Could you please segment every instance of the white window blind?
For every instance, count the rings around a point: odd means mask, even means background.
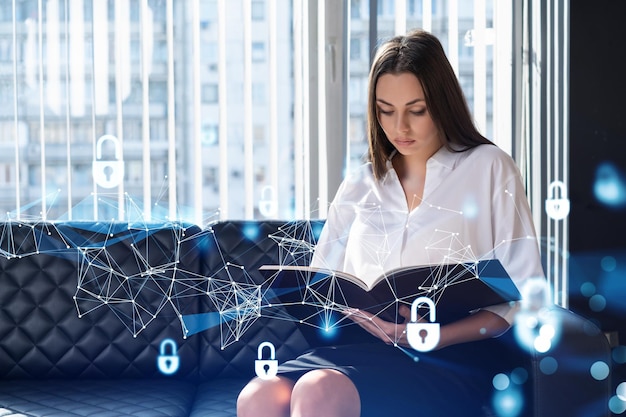
[[[364,135],[367,77],[373,39],[380,39],[421,26],[441,38],[484,133],[506,149],[511,149],[511,123],[506,101],[510,99],[510,1],[478,0],[471,2],[427,0],[385,1],[371,10],[372,0],[233,0],[14,0],[0,17],[0,123],[3,128],[0,157],[0,206],[10,220],[182,220],[203,224],[217,219],[290,218],[324,217],[327,206],[346,171],[361,163],[367,147]],[[102,162],[103,172],[97,172],[93,161]],[[121,165],[124,170],[120,182],[115,181]]]

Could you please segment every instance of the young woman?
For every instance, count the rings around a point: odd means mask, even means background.
[[[313,264],[351,273],[366,281],[399,266],[465,262],[497,257],[520,289],[528,278],[544,277],[529,208],[518,170],[511,158],[478,132],[474,125],[461,89],[439,41],[426,31],[416,31],[403,36],[394,37],[379,48],[370,73],[368,107],[369,162],[343,182],[332,204],[314,256]],[[512,322],[517,305],[507,304],[486,307],[457,320],[442,324],[437,350],[418,354],[410,349],[405,330],[411,312],[405,305],[398,310],[407,320],[400,324],[387,322],[363,312],[343,311],[369,334],[353,343],[317,348],[281,365],[279,375],[272,380],[253,379],[241,392],[238,401],[238,416],[314,416],[337,417],[398,415],[427,416],[480,416],[490,389],[490,375],[479,372],[485,368],[481,353],[487,349],[486,340],[505,332]]]

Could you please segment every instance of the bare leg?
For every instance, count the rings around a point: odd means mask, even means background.
[[[237,417],[290,417],[290,410],[291,392],[295,383],[289,379],[280,377],[276,377],[269,380],[264,380],[257,378],[253,379],[243,388],[238,397],[237,402]]]
[[[348,377],[338,371],[326,369],[308,371],[296,383],[291,394],[291,417],[298,417],[322,416],[327,417],[360,417],[360,398],[356,387]]]

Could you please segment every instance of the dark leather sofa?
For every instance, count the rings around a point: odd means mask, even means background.
[[[321,341],[312,328],[258,314],[252,302],[262,280],[256,268],[264,263],[277,263],[285,254],[270,234],[308,240],[321,228],[321,222],[230,222],[219,222],[206,228],[176,223],[148,224],[62,222],[58,223],[4,222],[0,227],[0,416],[234,416],[237,392],[253,376],[258,345],[269,340],[276,346],[276,360],[285,361]],[[498,352],[486,352],[495,358],[493,372],[511,376],[521,369],[528,377],[518,381],[520,413],[486,404],[492,415],[555,416],[609,416],[610,376],[598,379],[590,370],[599,364],[611,365],[611,354],[606,338],[594,325],[568,311],[554,307],[551,314],[563,324],[558,344],[543,355],[519,347],[512,330],[498,339]],[[176,357],[178,368],[171,376],[158,370],[159,357]],[[176,345],[175,353],[166,343],[167,351],[162,350],[164,339],[172,339]],[[494,398],[507,390],[494,390]]]

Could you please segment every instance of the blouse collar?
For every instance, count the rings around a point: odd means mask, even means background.
[[[465,152],[453,151],[450,150],[444,146],[443,146],[429,158],[428,163],[429,165],[433,163],[440,165],[451,170],[455,167],[457,162],[461,156]],[[389,172],[393,170],[392,159],[397,154],[397,150],[394,149],[390,155],[386,162],[386,166]]]

